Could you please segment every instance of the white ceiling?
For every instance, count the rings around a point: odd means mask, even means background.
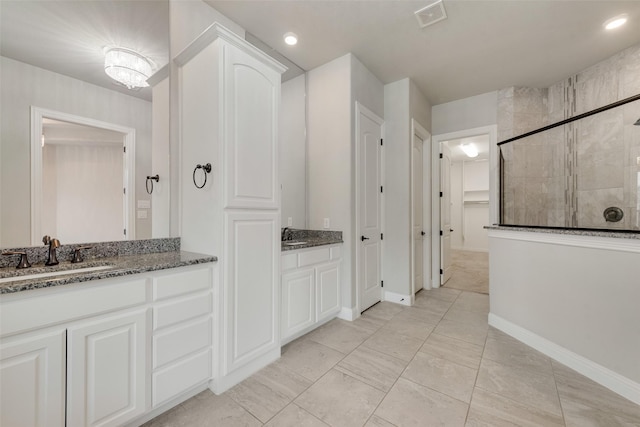
[[[586,0],[541,0],[531,1],[521,0],[483,1],[443,0],[448,18],[421,30],[413,12],[431,4],[435,0],[294,0],[206,0],[206,2],[307,71],[351,51],[385,84],[407,77],[414,80],[433,105],[512,86],[547,87],[624,49],[640,42],[640,1]],[[624,12],[629,14],[629,23],[618,30],[606,32],[601,25],[605,20]],[[300,36],[298,45],[288,48],[281,37],[290,30]]]
[[[109,46],[126,47],[137,51],[149,58],[160,68],[169,62],[169,9],[168,0],[131,1],[127,0],[108,1],[94,0],[39,1],[25,0],[0,0],[0,55],[10,58],[147,100],[152,100],[150,87],[133,92],[117,84],[104,74],[104,47]]]

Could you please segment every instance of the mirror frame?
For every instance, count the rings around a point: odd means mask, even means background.
[[[43,118],[47,118],[62,121],[100,128],[118,132],[124,134],[124,142],[125,152],[130,155],[125,156],[123,182],[125,186],[124,211],[124,221],[126,232],[123,240],[132,240],[131,236],[135,236],[135,129],[123,126],[48,109],[41,108],[31,105],[31,112],[31,222],[31,233],[30,240],[32,245],[37,246],[42,244],[41,240],[42,230],[41,224],[42,212],[42,144],[41,140],[43,125]]]

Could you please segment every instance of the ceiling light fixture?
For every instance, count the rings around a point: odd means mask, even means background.
[[[297,44],[298,40],[298,38],[296,34],[292,32],[286,32],[288,33],[284,34],[284,40],[286,44],[292,46]]]
[[[150,77],[153,71],[153,64],[149,59],[134,51],[129,49],[117,47],[118,48],[107,48],[105,51],[105,73],[114,80],[124,85],[129,89],[135,89],[149,86],[146,80]]]
[[[461,149],[468,157],[473,158],[477,157],[479,153],[474,143],[470,143],[468,144],[461,144],[460,147]]]
[[[606,30],[611,30],[619,27],[623,25],[627,22],[628,16],[627,14],[622,14],[605,21],[603,24]]]

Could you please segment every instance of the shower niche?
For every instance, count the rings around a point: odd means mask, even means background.
[[[623,100],[504,141],[499,143],[500,167],[500,225],[515,226],[587,229],[640,232],[640,95]]]

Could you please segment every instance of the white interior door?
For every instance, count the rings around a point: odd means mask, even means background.
[[[357,186],[359,191],[358,208],[359,232],[356,244],[360,246],[358,253],[358,287],[360,291],[360,312],[365,310],[381,300],[382,213],[381,141],[382,135],[382,120],[365,108],[357,104],[357,140],[359,155],[359,173]]]
[[[450,278],[452,273],[451,264],[452,266],[451,249],[451,216],[451,182],[450,178],[451,172],[451,156],[450,149],[445,142],[441,146],[441,164],[440,190],[442,194],[440,199],[441,219],[440,229],[441,241],[441,284],[445,284]]]
[[[412,292],[414,294],[423,288],[424,278],[424,236],[423,207],[423,154],[424,140],[414,132],[412,143],[413,148],[412,159],[412,228],[413,252],[412,250],[413,281]]]

